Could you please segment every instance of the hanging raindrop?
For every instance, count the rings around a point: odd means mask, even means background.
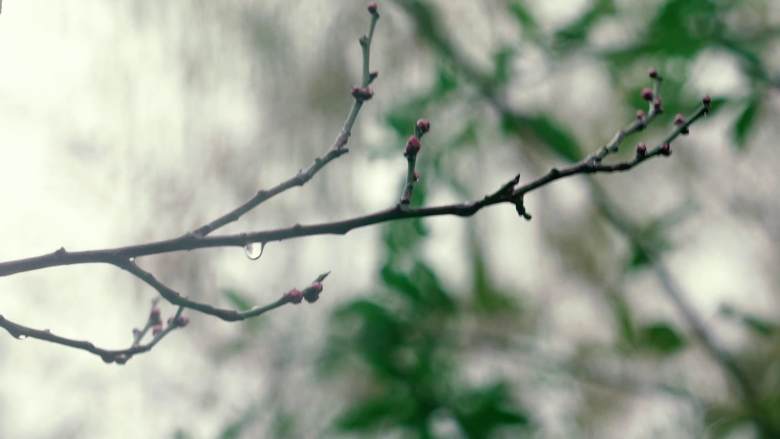
[[[259,259],[262,255],[265,247],[265,242],[261,243],[249,243],[245,245],[244,250],[247,257],[251,260],[255,260]]]

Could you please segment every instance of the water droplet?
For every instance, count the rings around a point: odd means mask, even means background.
[[[22,340],[26,339],[28,336],[25,334],[19,334],[17,337],[17,339]]]
[[[265,247],[265,243],[247,243],[244,248],[246,256],[251,260],[255,260],[259,259],[262,255]]]
[[[129,260],[131,262],[135,262],[135,257],[130,257]]]

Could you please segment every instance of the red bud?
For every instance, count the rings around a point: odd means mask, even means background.
[[[352,87],[351,92],[352,96],[356,99],[365,101],[371,99],[373,95],[373,90],[369,87]]]
[[[288,301],[294,304],[299,304],[303,299],[303,293],[299,290],[295,288],[293,288],[284,295],[284,298]]]
[[[427,133],[430,129],[430,121],[427,119],[419,119],[416,124],[416,127],[419,133],[419,134],[423,134]]]
[[[415,136],[411,136],[408,140],[406,146],[404,156],[412,156],[417,154],[421,148],[421,144],[419,139]]]

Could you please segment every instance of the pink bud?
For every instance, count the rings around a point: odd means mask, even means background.
[[[152,334],[155,336],[159,335],[162,332],[163,328],[163,327],[161,323],[156,323],[158,324],[153,325],[152,330]]]
[[[665,143],[661,146],[660,151],[662,155],[667,156],[671,155],[672,152],[670,143],[666,142],[668,143]]]
[[[644,143],[638,143],[636,147],[636,152],[637,156],[642,157],[646,155],[647,151],[647,145]]]
[[[658,113],[662,113],[663,111],[662,100],[660,96],[658,96],[654,99],[653,103],[653,107],[655,112]]]
[[[284,298],[289,302],[294,304],[298,304],[302,301],[303,297],[303,293],[299,290],[295,288],[293,288],[284,295]]]
[[[651,68],[648,72],[648,76],[653,79],[657,79],[659,75],[658,74],[657,70],[655,68]]]
[[[643,99],[649,102],[653,100],[653,96],[654,96],[652,89],[648,88],[643,88],[641,92],[641,95]]]
[[[684,125],[686,121],[685,117],[680,113],[677,113],[674,118],[674,124],[678,126]]]
[[[417,129],[420,134],[424,134],[428,132],[430,129],[430,121],[427,119],[419,119],[416,124]]]
[[[369,87],[352,87],[351,92],[352,95],[355,99],[364,101],[372,99],[373,94],[373,90]]]
[[[175,325],[179,327],[183,327],[187,326],[189,322],[189,317],[185,316],[182,315],[175,319]]]
[[[323,285],[320,283],[322,282],[315,282],[311,284],[310,288],[314,291],[318,293],[320,293],[323,289]]]
[[[705,95],[702,100],[702,103],[705,107],[709,109],[710,106],[712,101],[711,97],[709,95]]]
[[[411,136],[408,140],[406,146],[404,156],[412,156],[417,154],[421,148],[421,144],[419,139],[415,136]]]
[[[378,6],[376,2],[371,2],[367,7],[368,12],[373,15],[377,14],[378,12]]]

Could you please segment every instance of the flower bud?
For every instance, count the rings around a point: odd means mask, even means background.
[[[373,94],[373,90],[369,87],[352,87],[351,92],[352,95],[355,99],[364,101],[372,99]]]
[[[659,114],[663,112],[663,108],[661,96],[657,96],[653,101],[653,108],[655,112]]]
[[[661,146],[660,151],[662,155],[667,156],[671,155],[672,152],[670,143],[666,142]]]
[[[298,304],[302,301],[303,297],[303,293],[299,290],[297,288],[293,288],[284,295],[284,298],[289,302],[294,304]]]
[[[188,325],[189,321],[188,317],[183,315],[178,317],[174,320],[176,326],[180,327],[184,327]]]
[[[312,303],[317,301],[321,292],[324,288],[320,282],[314,282],[308,287],[304,289],[303,294],[304,299],[308,302]]]
[[[411,136],[408,140],[406,146],[404,154],[406,156],[413,156],[417,154],[421,148],[421,144],[419,139],[415,136]]]
[[[654,94],[651,88],[643,88],[641,92],[641,95],[644,100],[649,102],[653,100]]]
[[[647,151],[647,145],[644,143],[638,143],[636,147],[636,153],[638,157],[643,157],[646,155]]]
[[[162,332],[163,328],[162,323],[158,323],[152,326],[152,332],[153,336],[157,336],[158,335]]]
[[[374,15],[378,14],[378,6],[376,2],[372,2],[368,4],[367,9],[370,14]]]
[[[420,134],[421,135],[427,133],[430,129],[430,121],[427,119],[419,119],[416,123],[416,127],[419,135]]]
[[[648,76],[653,79],[657,79],[659,76],[657,70],[658,69],[652,68],[648,70]]]
[[[680,113],[677,113],[674,118],[674,124],[678,126],[684,125],[686,121],[685,117]]]

